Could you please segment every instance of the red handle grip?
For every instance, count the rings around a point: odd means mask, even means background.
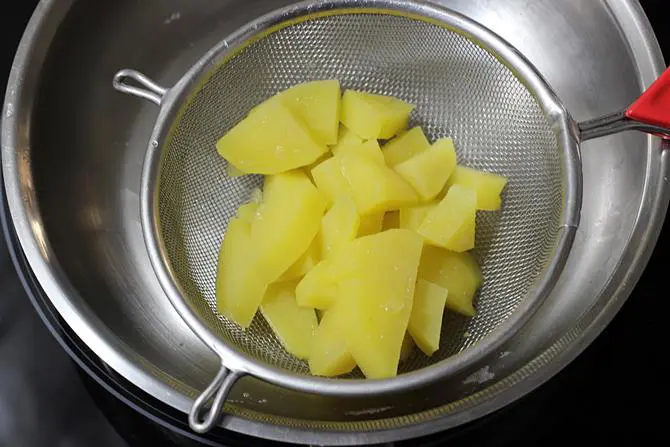
[[[666,128],[670,128],[670,67],[649,87],[650,88],[627,109],[626,115],[629,119],[647,124]]]

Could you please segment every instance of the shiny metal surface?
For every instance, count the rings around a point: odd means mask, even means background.
[[[164,85],[171,85],[215,43],[246,22],[286,1],[191,1],[134,2],[123,0],[111,4],[66,0],[43,0],[18,52],[3,111],[3,171],[15,226],[34,272],[62,316],[88,345],[117,372],[159,399],[185,412],[218,369],[218,359],[184,324],[148,273],[151,269],[142,238],[139,216],[139,178],[147,139],[157,115],[154,107],[120,96],[109,87],[109,80],[120,66],[133,66]],[[297,393],[246,378],[233,389],[223,427],[265,438],[322,444],[381,442],[444,430],[499,408],[541,384],[579,353],[611,319],[627,297],[648,258],[668,204],[668,158],[658,139],[630,132],[584,143],[582,153],[585,192],[581,224],[561,282],[532,320],[491,359],[484,360],[472,373],[414,392],[379,398],[341,399]],[[577,120],[589,119],[628,106],[664,67],[657,46],[638,4],[627,0],[605,0],[596,2],[503,0],[441,1],[489,27],[520,49],[539,69]],[[474,407],[462,398],[480,393],[484,398]]]

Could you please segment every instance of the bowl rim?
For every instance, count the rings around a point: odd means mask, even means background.
[[[128,348],[117,341],[112,333],[89,323],[99,319],[78,300],[72,299],[78,294],[65,278],[64,273],[52,259],[49,244],[41,232],[42,224],[35,209],[24,209],[23,204],[35,205],[29,172],[21,165],[23,156],[29,149],[29,137],[23,124],[29,120],[33,97],[38,80],[35,74],[35,66],[45,54],[58,25],[75,0],[42,0],[35,11],[19,46],[11,72],[3,110],[2,141],[3,175],[13,226],[30,266],[50,300],[73,331],[107,364],[154,397],[186,413],[193,400],[179,394],[135,364],[127,361]],[[498,394],[482,405],[441,419],[393,430],[357,434],[355,440],[343,434],[293,430],[290,436],[285,428],[233,416],[225,419],[223,426],[232,430],[278,440],[296,440],[313,443],[366,441],[377,442],[409,438],[446,429],[487,414],[519,398],[550,378],[579,354],[606,326],[626,300],[648,260],[658,237],[670,197],[668,186],[663,180],[670,170],[669,162],[659,154],[660,140],[650,137],[647,149],[651,160],[647,165],[645,186],[641,203],[653,204],[646,212],[639,213],[632,236],[617,271],[623,271],[621,281],[603,292],[612,297],[590,322],[579,329],[579,334],[566,336],[577,337],[579,343],[572,343],[551,359],[527,375],[526,380]],[[649,85],[665,68],[659,46],[647,18],[637,0],[606,1],[626,37],[637,36],[637,49],[642,55],[637,60],[640,85]]]

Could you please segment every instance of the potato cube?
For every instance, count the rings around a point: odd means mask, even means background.
[[[359,215],[363,217],[370,215],[398,209],[416,204],[418,200],[418,196],[411,186],[389,168],[375,163],[364,157],[348,153],[334,158],[340,162],[340,172],[347,182],[348,190],[356,203]]]
[[[322,219],[320,232],[317,237],[320,241],[320,254],[322,259],[329,259],[341,249],[349,242],[353,241],[357,237],[361,220],[357,213],[355,205],[351,199],[347,198],[343,198],[336,203],[326,214]]]
[[[366,377],[378,379],[396,376],[403,341],[408,325],[414,297],[414,291],[423,243],[420,237],[412,231],[398,229],[360,238],[352,242],[347,250],[343,250],[341,255],[348,263],[350,270],[348,278],[340,281],[340,292],[337,307],[341,306],[346,315],[344,332],[349,350]]]
[[[308,165],[316,160],[327,151],[326,146],[316,142],[312,137],[305,125],[300,122],[280,101],[275,101],[260,108],[239,123],[217,142],[216,146],[219,154],[240,171],[249,174],[277,174]]]
[[[416,344],[427,356],[431,356],[439,349],[442,326],[443,315],[448,294],[448,290],[436,284],[420,279],[417,282],[414,298],[414,302],[408,328],[408,330]]]
[[[416,107],[393,97],[348,90],[343,95],[342,103],[341,122],[356,134],[365,140],[387,139],[391,138],[407,127],[411,113]]]
[[[387,166],[393,167],[410,159],[429,148],[430,144],[421,127],[415,127],[410,130],[400,135],[387,143],[383,148],[383,152]]]
[[[345,148],[349,146],[357,146],[363,143],[365,141],[353,132],[343,125],[340,125],[339,129],[338,140],[336,144],[332,148],[332,153],[335,154]]]
[[[409,159],[395,166],[394,170],[406,181],[413,187],[423,201],[433,200],[443,190],[457,163],[457,157],[452,140],[447,138],[439,140],[429,148]]]
[[[436,202],[429,202],[429,203],[418,205],[412,207],[402,208],[399,212],[399,223],[401,228],[417,231],[429,213],[437,207],[438,203]]]
[[[454,171],[448,182],[448,187],[455,185],[459,185],[476,191],[477,197],[477,210],[495,211],[501,208],[501,194],[507,183],[507,179],[499,175],[487,172],[475,170],[467,167],[457,166]]]
[[[296,281],[288,281],[272,284],[268,287],[261,305],[261,312],[276,336],[289,353],[301,359],[307,359],[311,353],[314,334],[318,326],[316,315],[314,309],[299,307],[296,302],[295,293]]]
[[[324,198],[326,199],[330,208],[339,200],[343,198],[351,197],[348,182],[342,174],[339,161],[334,157],[326,160],[320,164],[311,171],[312,177],[317,188]]]
[[[465,316],[472,317],[476,314],[473,304],[475,295],[482,282],[482,273],[477,263],[469,253],[456,253],[436,247],[426,246],[423,251],[418,276],[422,279],[441,286],[448,290],[448,295],[446,303],[447,308]]]
[[[240,206],[237,210],[236,214],[237,218],[241,219],[249,224],[254,220],[259,207],[259,203],[250,202],[252,203],[247,203]]]
[[[255,248],[259,272],[268,284],[274,282],[285,272],[307,251],[319,230],[321,221],[327,204],[303,171],[297,170],[270,177],[266,180],[263,201],[251,226],[251,238]]]
[[[305,123],[315,141],[325,145],[332,145],[338,143],[338,137],[340,114],[341,97],[339,80],[321,80],[299,84],[281,93],[280,95],[284,103],[296,117]]]
[[[253,319],[260,305],[266,290],[267,282],[258,274],[254,249],[250,235],[250,223],[242,219],[235,218],[229,224],[219,254],[216,287],[217,309],[224,316],[244,328],[248,327]]]
[[[356,363],[349,351],[344,335],[343,330],[346,323],[342,320],[347,316],[336,308],[328,311],[324,314],[314,336],[311,353],[309,357],[309,364],[311,373],[318,376],[333,377],[351,372],[356,367]]]
[[[226,168],[228,177],[235,178],[241,177],[245,175],[247,174],[238,169],[233,165],[229,163],[228,163]]]
[[[352,154],[363,156],[376,163],[385,166],[385,159],[377,140],[371,140],[355,145],[346,145],[333,148],[333,152],[336,156],[348,153],[354,153]]]
[[[475,247],[476,203],[477,197],[475,191],[455,184],[449,190],[446,196],[426,217],[419,228],[418,233],[423,236],[428,243],[457,252],[464,252]]]
[[[320,253],[321,253],[320,239],[317,235],[306,252],[279,278],[279,281],[288,281],[302,278],[320,262],[321,257]]]
[[[323,260],[310,270],[298,284],[296,290],[296,300],[299,306],[313,308],[321,310],[328,310],[337,302],[339,294],[338,282],[345,276],[340,274],[332,260]]]
[[[382,231],[383,220],[386,213],[375,213],[361,218],[360,223],[360,227],[358,233],[358,237],[361,237],[378,233]]]

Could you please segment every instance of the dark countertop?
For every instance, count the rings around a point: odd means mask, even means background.
[[[666,356],[661,342],[669,337],[663,330],[668,301],[664,278],[670,268],[670,224],[666,226],[648,268],[632,296],[609,327],[577,360],[539,389],[501,412],[447,436],[454,446],[552,445],[597,439],[599,445],[609,441],[639,442],[664,433],[664,421],[657,405],[663,406],[668,387],[661,364]],[[115,447],[144,444],[159,437],[164,445],[184,445],[178,436],[169,434],[129,408],[98,386],[76,367],[40,320],[26,297],[13,269],[4,242],[0,243],[0,446],[77,446]],[[0,84],[4,86],[15,48],[36,1],[14,2],[15,10],[4,9],[0,19]],[[641,0],[670,61],[670,32],[667,0]],[[442,444],[445,440],[443,435],[422,440],[428,445]],[[245,443],[237,439],[234,444]]]

